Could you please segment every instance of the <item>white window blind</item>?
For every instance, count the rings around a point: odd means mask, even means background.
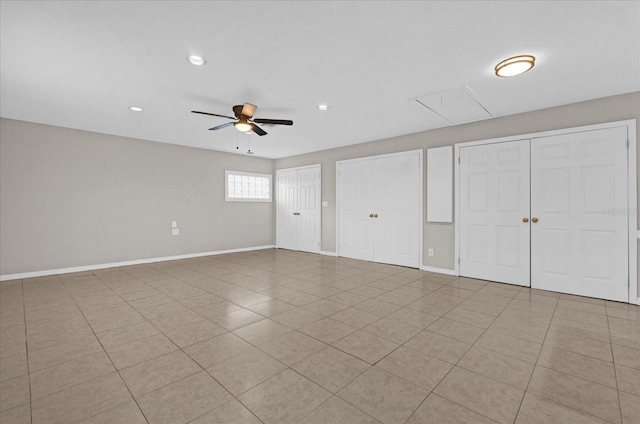
[[[242,201],[265,202],[272,202],[271,194],[272,176],[268,174],[263,174],[226,170],[225,173],[225,201]]]

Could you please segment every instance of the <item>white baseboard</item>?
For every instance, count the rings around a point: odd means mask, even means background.
[[[451,275],[455,276],[456,274],[455,270],[439,268],[435,267],[425,266],[421,266],[420,269],[424,271],[449,275]]]
[[[75,267],[40,271],[14,274],[0,275],[0,281],[12,280],[62,274],[117,267],[151,263],[208,256],[268,249],[275,248],[275,245],[265,245],[245,248],[241,248],[197,253],[172,256],[143,259],[103,264],[99,264]]]
[[[638,298],[636,304],[639,305],[640,305],[640,298]]]
[[[337,252],[322,251],[318,252],[322,255],[337,257]]]

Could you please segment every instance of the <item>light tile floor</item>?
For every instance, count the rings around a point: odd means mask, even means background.
[[[640,415],[640,307],[366,262],[273,249],[6,282],[0,284],[0,420],[1,424],[148,423],[259,423],[276,424],[299,423],[435,423],[638,423]]]

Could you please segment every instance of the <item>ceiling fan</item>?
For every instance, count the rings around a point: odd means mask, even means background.
[[[293,121],[289,120],[273,119],[260,118],[252,119],[257,106],[246,102],[244,105],[235,105],[232,109],[236,118],[230,116],[198,111],[190,111],[193,113],[221,117],[233,120],[235,122],[228,122],[211,128],[208,130],[217,130],[228,127],[232,125],[238,130],[244,132],[252,131],[260,136],[264,136],[268,133],[255,124],[280,125],[293,125]]]

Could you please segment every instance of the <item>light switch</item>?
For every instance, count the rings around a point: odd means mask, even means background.
[[[328,201],[322,201],[322,207],[328,207]]]
[[[177,221],[172,221],[172,228],[177,228]]]
[[[173,229],[172,230],[172,235],[177,236],[175,235],[179,235],[179,229],[175,228]]]

